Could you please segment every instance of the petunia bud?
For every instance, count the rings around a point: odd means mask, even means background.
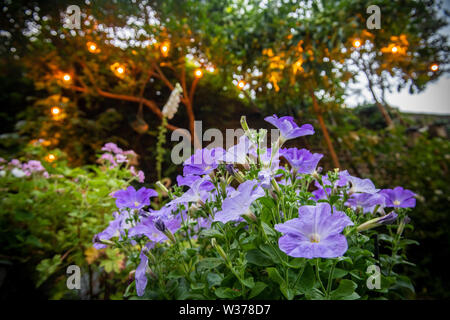
[[[249,131],[249,128],[246,120],[246,116],[241,116],[240,122],[242,127],[245,132]]]
[[[234,176],[235,174],[235,172],[233,164],[226,164],[225,167],[226,171],[231,175]]]
[[[275,179],[272,178],[271,183],[273,187],[276,192],[280,192],[281,191],[278,184]]]
[[[156,184],[162,191],[168,194],[169,192],[167,188],[159,181],[157,181]]]
[[[115,243],[113,241],[104,239],[98,239],[100,238],[96,235],[94,239],[94,243],[104,244],[107,245],[115,245]]]
[[[164,233],[173,243],[176,243],[176,240],[172,232],[168,229],[166,229]]]
[[[163,220],[159,219],[154,223],[156,229],[163,233],[165,233],[167,229]]]
[[[235,176],[234,176],[239,183],[243,183],[245,180],[244,176],[243,175],[240,171],[236,171]]]
[[[216,249],[219,254],[224,260],[228,262],[228,258],[222,247],[219,245],[217,243],[215,238],[214,237],[211,241],[212,246]]]
[[[257,218],[254,213],[249,210],[244,214],[244,215],[252,220],[252,221],[257,222]]]
[[[392,224],[397,218],[397,214],[394,212],[392,212],[388,214],[378,218],[372,219],[362,224],[357,227],[357,231],[360,232],[366,230],[383,225]]]
[[[400,235],[403,233],[405,225],[409,223],[412,220],[407,216],[405,216],[403,220],[400,223],[397,230],[397,234]]]

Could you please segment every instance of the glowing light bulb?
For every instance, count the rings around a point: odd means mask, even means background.
[[[438,71],[439,67],[438,64],[434,63],[435,64],[432,64],[430,68],[431,70],[431,71],[435,72]]]
[[[162,43],[161,47],[160,48],[161,52],[164,57],[167,57],[169,52],[170,47],[170,43],[166,41],[167,42]]]
[[[51,112],[53,115],[57,115],[60,114],[61,110],[59,107],[55,106],[51,108]]]
[[[361,45],[361,41],[360,40],[356,40],[353,42],[353,46],[356,48],[359,48]]]
[[[88,48],[88,51],[92,53],[96,53],[100,52],[100,51],[97,46],[94,42],[87,42],[86,44]]]
[[[241,80],[240,80],[237,85],[240,89],[243,89],[244,88],[246,84],[245,81]]]
[[[393,53],[397,53],[398,51],[398,47],[394,46],[394,48],[393,46],[391,50]]]
[[[123,74],[124,72],[124,68],[123,67],[119,67],[116,69],[119,74]]]
[[[55,155],[50,153],[51,154],[49,154],[45,157],[46,161],[51,162],[55,161],[56,160],[56,156]]]
[[[63,77],[63,80],[67,82],[71,80],[71,76],[69,74],[65,74]]]
[[[199,68],[195,70],[194,74],[196,78],[201,78],[203,75],[203,71]]]

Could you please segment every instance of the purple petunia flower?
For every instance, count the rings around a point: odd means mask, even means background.
[[[186,186],[191,187],[192,185],[196,180],[201,179],[201,177],[197,175],[189,175],[185,177],[180,175],[178,175],[176,179],[177,181],[178,186]]]
[[[181,196],[169,202],[166,206],[172,206],[176,204],[192,202],[197,203],[204,203],[211,195],[210,191],[214,189],[214,186],[212,182],[206,178],[202,178],[193,182],[191,188]]]
[[[334,186],[341,187],[348,185],[349,179],[351,177],[347,170],[342,170],[344,171],[339,171],[339,175],[338,180],[334,182]],[[322,179],[324,186],[331,185],[331,183],[327,176],[323,176]]]
[[[377,222],[377,223],[381,225],[385,225],[392,224],[397,219],[398,215],[393,211],[388,214],[381,217]]]
[[[303,206],[299,208],[299,218],[292,219],[282,224],[275,225],[275,229],[284,234],[279,240],[279,248],[288,255],[294,257],[301,257],[310,259],[315,258],[332,258],[342,256],[347,250],[348,246],[346,237],[340,233],[347,226],[353,225],[353,223],[345,213],[335,210],[332,215],[329,203],[317,203],[317,206]]]
[[[358,207],[362,208],[364,214],[365,213],[372,212],[375,208],[375,206],[379,205],[383,208],[385,203],[385,198],[380,194],[361,193],[357,193],[352,195],[351,196],[345,204],[353,209],[357,209]]]
[[[193,175],[199,175],[208,174],[217,168],[220,159],[222,158],[225,151],[221,148],[215,148],[211,149],[206,148],[202,149],[199,149],[189,158],[184,162],[183,174],[184,176]]]
[[[258,180],[260,181],[261,185],[264,189],[269,189],[271,186],[271,180],[273,176],[273,172],[269,169],[265,169],[258,172]]]
[[[222,206],[222,210],[216,213],[214,221],[219,221],[223,223],[227,223],[229,221],[235,221],[240,219],[241,215],[247,214],[249,210],[251,204],[257,199],[264,196],[265,194],[264,190],[259,186],[257,181],[253,180],[249,180],[239,185],[238,189],[230,194],[223,202]]]
[[[232,163],[243,164],[247,164],[248,162],[247,156],[249,153],[251,148],[255,147],[253,143],[249,140],[247,136],[243,135],[239,138],[239,142],[235,145],[227,149],[220,160],[228,164]]]
[[[282,140],[284,141],[296,138],[301,136],[310,135],[314,134],[314,130],[313,126],[309,124],[305,124],[300,127],[294,122],[293,117],[289,116],[284,116],[279,118],[275,115],[264,118],[264,120],[270,123],[279,129],[281,134]]]
[[[324,155],[316,153],[312,154],[309,150],[305,149],[289,148],[290,149],[285,148],[280,150],[280,155],[284,157],[288,161],[292,168],[296,169],[299,173],[308,174],[312,174],[316,169],[318,163],[323,156]]]
[[[162,242],[168,239],[167,236],[157,227],[162,224],[166,230],[170,230],[170,232],[175,233],[179,229],[181,225],[179,217],[172,216],[170,217],[153,216],[153,215],[145,219],[144,219],[134,227],[130,229],[128,234],[131,238],[133,236],[144,235],[150,240],[154,242]]]
[[[411,207],[415,207],[416,204],[415,193],[407,189],[401,187],[397,187],[393,189],[384,189],[379,192],[385,197],[386,203],[386,207],[406,208]]]
[[[377,193],[380,189],[376,189],[375,185],[373,183],[370,179],[363,179],[349,175],[347,176],[349,183],[350,181],[351,187],[349,191],[350,194],[357,193],[368,193],[372,194]]]
[[[158,196],[158,193],[154,190],[143,187],[136,191],[134,187],[130,186],[125,190],[120,190],[115,192],[111,197],[116,198],[116,204],[119,209],[124,208],[136,209],[140,209],[145,206],[150,205],[150,197]]]
[[[122,212],[123,213],[115,212],[113,214],[114,220],[111,221],[106,229],[94,236],[93,243],[94,248],[99,249],[106,248],[107,246],[99,241],[101,240],[108,240],[114,237],[118,237],[122,235],[125,230],[133,226],[126,220],[131,219],[130,213],[126,211]]]
[[[154,243],[150,242],[145,245],[145,246],[142,250],[139,256],[140,258],[140,263],[137,268],[135,273],[136,291],[138,296],[142,296],[144,293],[147,284],[148,278],[147,279],[148,262],[148,258],[146,254],[154,245]]]

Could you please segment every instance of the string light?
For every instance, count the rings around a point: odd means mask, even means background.
[[[48,154],[45,158],[46,161],[48,162],[52,162],[56,160],[56,156],[55,155],[50,153],[51,154]]]
[[[439,67],[439,65],[435,63],[430,66],[431,71],[435,72],[438,71]]]
[[[121,64],[117,62],[113,64],[110,67],[111,70],[117,77],[122,78],[124,77],[126,69],[125,65]]]
[[[356,39],[353,43],[353,45],[355,48],[359,48],[361,45],[361,41],[357,39],[357,41]]]
[[[203,71],[199,68],[195,70],[194,75],[195,77],[199,79],[200,78],[203,76]]]
[[[160,48],[161,52],[164,57],[167,57],[169,52],[170,47],[170,43],[166,41],[167,42],[162,43],[161,47]]]
[[[215,72],[215,68],[213,66],[209,66],[208,68],[207,66],[207,71],[211,73],[214,73]]]
[[[100,50],[94,42],[87,42],[88,51],[92,53],[96,53],[100,52]]]
[[[59,107],[55,106],[51,108],[51,111],[52,115],[56,116],[60,114],[61,110]]]
[[[244,88],[246,84],[245,81],[241,80],[240,80],[237,85],[239,87],[237,88],[243,89]]]
[[[394,46],[393,46],[391,50],[393,54],[394,53],[397,53],[398,51],[398,47]]]
[[[67,82],[71,80],[71,76],[68,74],[64,74],[63,79],[63,80]]]

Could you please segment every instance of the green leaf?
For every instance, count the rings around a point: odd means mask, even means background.
[[[337,268],[335,268],[333,274],[333,279],[337,279],[342,278],[349,273],[348,272],[348,271],[343,269]]]
[[[200,234],[201,237],[212,238],[224,238],[224,234],[215,229],[204,229]]]
[[[273,229],[268,225],[265,222],[261,222],[261,227],[262,225],[263,230],[267,237],[273,237],[275,238],[277,236],[275,230]]]
[[[315,282],[315,278],[314,271],[311,265],[307,264],[299,281],[298,288],[298,290],[302,293],[306,293],[310,291],[313,287]]]
[[[262,282],[256,282],[250,293],[249,298],[250,299],[251,299],[259,295],[267,286],[268,285]]]
[[[249,277],[249,278],[242,280],[242,283],[247,287],[251,289],[253,288],[255,284],[254,281],[253,277]]]
[[[347,279],[344,279],[340,281],[338,288],[332,291],[331,294],[331,298],[337,300],[346,300],[349,298],[359,298],[359,295],[353,295],[354,292],[357,287],[356,283],[352,281]]]
[[[221,287],[215,290],[215,295],[220,298],[225,299],[232,299],[241,296],[241,292],[237,291],[237,289],[233,290],[234,289]]]
[[[290,267],[296,269],[301,267],[303,266],[305,262],[304,260],[300,258],[297,258],[290,261],[291,262],[285,263]]]
[[[61,255],[57,254],[59,255],[55,255],[52,259],[45,259],[40,262],[37,266],[36,269],[40,274],[39,280],[38,280],[36,284],[36,288],[38,287],[44,282],[54,273],[55,273],[58,267],[61,263]]]
[[[285,284],[285,281],[281,276],[276,268],[272,267],[268,268],[266,270],[268,273],[269,278],[280,285]]]
[[[223,260],[219,258],[205,258],[201,260],[196,264],[198,272],[201,272],[212,269],[217,267],[223,263]]]
[[[286,298],[286,299],[291,300],[293,299],[295,294],[294,291],[285,284],[281,284],[283,285],[280,285],[280,290],[282,293]]]
[[[219,274],[211,272],[207,274],[207,280],[210,288],[214,286],[218,286],[222,283],[224,276],[223,278],[223,274]]]
[[[259,250],[255,249],[247,252],[246,256],[246,260],[250,263],[259,266],[264,267],[268,266],[273,265],[272,260],[266,255]]]
[[[280,264],[281,262],[279,255],[276,250],[272,247],[266,244],[261,244],[260,247],[261,251],[267,255],[275,264]]]

